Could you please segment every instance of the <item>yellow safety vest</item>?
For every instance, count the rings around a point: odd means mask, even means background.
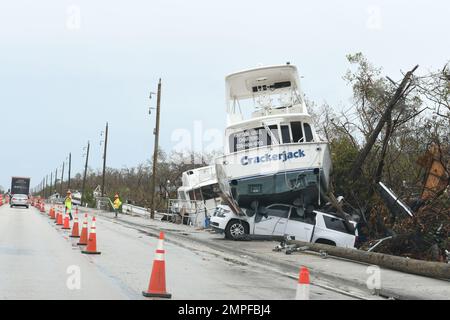
[[[65,205],[70,211],[72,208],[72,201],[70,197],[66,197],[65,201]]]
[[[122,204],[122,203],[119,198],[118,198],[114,200],[114,205],[115,209],[119,209],[121,204]]]

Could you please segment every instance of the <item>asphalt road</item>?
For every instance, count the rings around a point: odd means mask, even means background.
[[[148,286],[157,239],[153,236],[107,219],[97,218],[97,246],[102,255],[84,255],[76,244],[77,240],[68,237],[69,233],[56,226],[47,216],[40,213],[34,208],[27,209],[11,208],[5,205],[0,208],[0,299],[146,299],[141,294]],[[204,300],[209,299],[249,299],[256,300],[279,299],[294,299],[297,284],[295,280],[260,267],[243,263],[198,245],[189,244],[181,245],[165,242],[167,291],[172,294],[172,299]],[[349,296],[311,285],[311,299],[350,299]]]

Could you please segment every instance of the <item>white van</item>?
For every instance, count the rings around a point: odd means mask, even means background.
[[[81,200],[82,196],[81,192],[77,191],[76,191],[72,193],[72,204],[74,205],[81,206]]]
[[[290,236],[297,240],[314,243],[319,243],[348,248],[354,248],[358,233],[356,227],[356,222],[352,221],[348,224],[345,220],[331,214],[324,213],[310,208],[305,209],[285,204],[273,204],[259,209],[256,213],[252,210],[246,210],[244,215],[235,215],[227,205],[219,205],[211,219],[211,227],[219,233],[225,233],[225,238],[237,240],[247,234],[254,235],[281,236]]]

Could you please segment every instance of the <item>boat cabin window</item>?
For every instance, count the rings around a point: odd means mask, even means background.
[[[304,123],[304,127],[306,142],[309,142],[313,141],[313,137],[311,128],[309,124],[308,123]]]
[[[257,128],[241,131],[230,135],[230,151],[233,152],[264,146],[271,144],[271,140],[270,136],[267,132],[264,127],[259,127]],[[279,135],[275,134],[276,138]]]
[[[195,199],[193,200],[199,201],[203,200],[202,197],[201,189],[199,188],[198,188],[194,190]]]
[[[273,136],[275,137],[278,142],[280,142],[280,140],[278,130],[278,126],[276,125],[270,125],[269,128]],[[267,145],[271,145],[276,143],[277,142],[272,143],[272,137],[269,133],[267,138],[268,140]]]
[[[294,144],[295,143],[300,142],[304,142],[303,137],[302,123],[300,122],[291,122],[292,135]]]
[[[184,192],[183,191],[179,191],[181,192],[178,192],[178,198],[182,200],[186,200],[186,197]]]
[[[289,125],[281,125],[280,128],[281,128],[282,142],[283,143],[291,143],[291,141]]]
[[[204,201],[217,198],[219,197],[218,190],[218,184],[213,184],[215,185],[209,185],[202,187],[201,188],[203,199]]]
[[[276,138],[279,143],[287,143],[310,142],[314,140],[311,126],[307,123],[303,123],[299,121],[294,121],[289,124],[280,124],[281,138],[280,140],[280,134],[278,130],[278,125],[270,125],[269,128],[272,134],[269,134],[264,127],[260,127],[252,129],[249,129],[234,133],[229,136],[230,152],[234,152],[276,144],[272,140],[272,135]]]
[[[198,188],[190,191],[189,192],[189,197],[191,201],[202,201],[202,197],[201,190]]]

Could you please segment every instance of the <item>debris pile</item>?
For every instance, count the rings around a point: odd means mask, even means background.
[[[384,241],[377,249],[377,252],[412,258],[416,259],[433,261],[448,262],[448,248],[450,248],[450,199],[448,193],[444,193],[442,197],[436,201],[420,208],[415,214],[413,218],[407,218],[399,219],[392,223],[390,220],[390,213],[385,209],[377,208],[378,214],[371,215],[374,219],[369,222],[371,225],[373,234],[368,237],[372,239],[376,238],[376,234],[392,234],[393,238],[388,241]],[[370,246],[370,240],[365,246]],[[381,219],[376,219],[376,217],[381,217]]]

